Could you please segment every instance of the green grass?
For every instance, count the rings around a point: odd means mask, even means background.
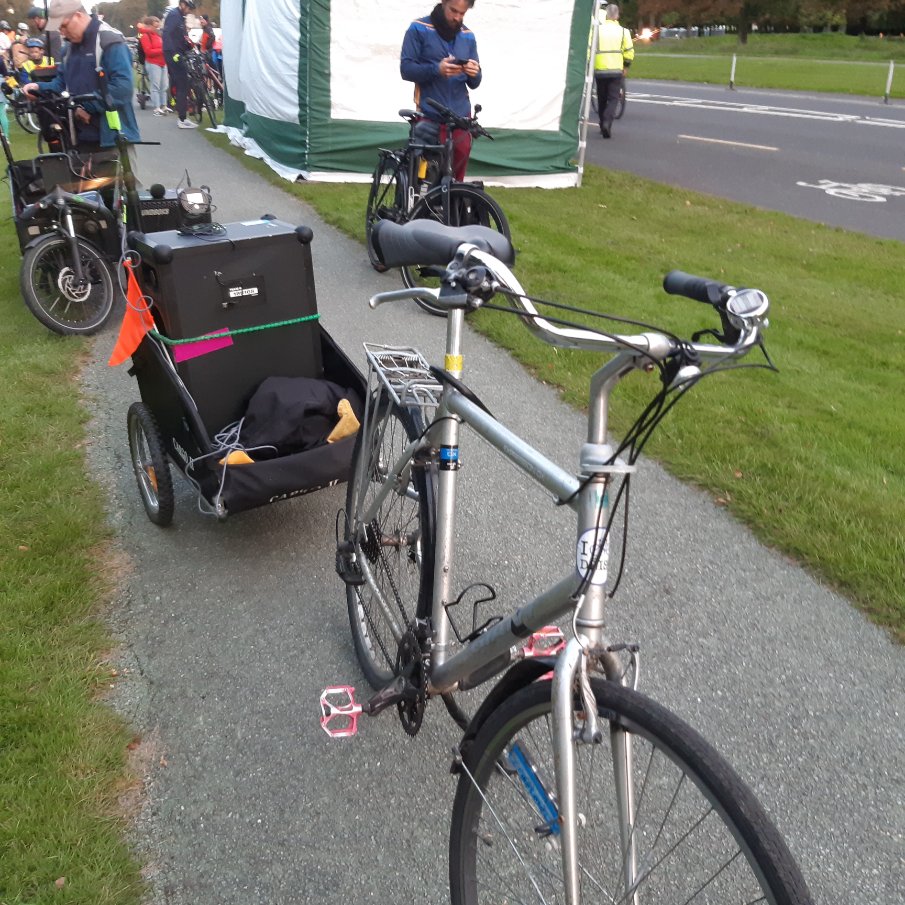
[[[872,238],[590,167],[581,190],[493,190],[509,217],[519,254],[516,271],[529,292],[589,308],[623,314],[685,332],[708,325],[701,305],[663,295],[660,276],[675,267],[766,290],[774,305],[766,344],[781,371],[747,370],[710,379],[689,396],[667,420],[648,450],[678,476],[707,489],[770,545],[790,555],[857,602],[874,619],[905,640],[905,472],[900,463],[901,436],[905,436],[905,410],[893,402],[905,368],[905,316],[899,275],[905,268],[905,243]],[[543,380],[561,387],[564,398],[579,408],[586,404],[588,378],[599,361],[591,355],[556,350],[534,339],[514,318],[482,311],[470,320]],[[366,185],[289,184],[270,175],[271,179],[311,203],[326,220],[361,241]],[[615,413],[635,412],[653,389],[650,379],[639,376],[619,391],[626,402]],[[239,154],[258,171],[265,167]]]
[[[881,97],[885,95],[890,59],[897,63],[890,94],[894,98],[905,98],[905,40],[847,36],[839,34],[752,35],[746,45],[740,45],[734,37],[664,40],[648,44],[637,42],[635,61],[629,72],[633,78],[689,81],[728,85],[731,72],[731,55],[737,54],[735,86],[831,92]]]
[[[136,865],[123,839],[124,821],[119,800],[129,785],[124,761],[130,736],[118,718],[97,699],[113,680],[105,652],[111,643],[96,616],[111,587],[104,568],[108,551],[101,492],[87,476],[84,448],[86,414],[80,402],[77,376],[87,341],[50,334],[25,309],[18,291],[19,248],[10,218],[5,217],[0,233],[0,352],[3,377],[0,410],[0,730],[0,904],[37,905],[44,902],[122,905],[139,900],[142,887]],[[13,126],[13,141],[19,158],[33,156],[34,140]]]

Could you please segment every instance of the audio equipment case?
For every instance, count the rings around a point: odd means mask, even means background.
[[[323,328],[318,316],[311,252],[312,230],[265,218],[224,225],[205,234],[186,235],[177,231],[129,234],[129,246],[139,255],[138,280],[157,327],[145,337],[134,354],[130,374],[136,377],[142,402],[153,418],[149,447],[157,442],[173,464],[199,487],[199,491],[219,516],[296,496],[348,479],[355,436],[287,456],[241,465],[221,466],[214,441],[216,434],[241,418],[254,391],[267,377],[303,377],[329,380],[341,386],[361,421],[365,379]],[[130,445],[135,440],[130,414]],[[141,468],[133,448],[133,465]],[[168,463],[156,463],[155,472]]]

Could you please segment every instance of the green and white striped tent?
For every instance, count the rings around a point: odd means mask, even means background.
[[[377,148],[400,146],[408,133],[397,111],[413,106],[413,86],[399,77],[399,56],[403,35],[411,20],[429,13],[435,0],[221,0],[226,90],[225,124],[234,140],[287,176],[327,180],[361,180],[374,169]],[[595,0],[477,0],[465,19],[476,35],[484,76],[481,87],[471,93],[472,103],[482,104],[481,122],[496,140],[479,139],[474,146],[468,175],[509,184],[567,186],[576,184],[581,102],[585,78],[589,29]]]

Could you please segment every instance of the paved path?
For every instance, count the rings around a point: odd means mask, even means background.
[[[453,783],[447,772],[455,733],[441,706],[431,707],[419,738],[406,738],[391,714],[366,722],[355,741],[333,742],[317,726],[317,697],[322,686],[342,680],[363,686],[350,643],[342,586],[333,574],[334,517],[345,496],[340,487],[219,522],[201,516],[180,480],[175,526],[161,531],[145,518],[130,467],[125,428],[125,412],[139,391],[125,370],[105,367],[115,331],[99,336],[83,378],[92,416],[89,463],[108,494],[110,523],[130,565],[111,617],[129,671],[118,691],[117,703],[142,731],[150,764],[148,803],[136,830],[158,905],[231,905],[447,901],[446,840]],[[642,642],[643,688],[690,720],[731,759],[756,790],[787,837],[819,902],[900,904],[905,882],[904,652],[835,595],[783,557],[764,548],[707,497],[646,464],[637,480],[628,576],[612,612],[611,637]],[[411,342],[437,356],[442,340],[440,323],[408,306],[365,307],[370,292],[396,285],[396,276],[374,274],[361,247],[323,224],[314,213],[209,145],[202,137],[148,116],[141,118],[145,138],[162,138],[163,147],[140,150],[143,181],[176,184],[188,166],[194,183],[210,184],[221,223],[269,213],[313,227],[318,296],[325,327],[359,363],[361,340]],[[548,500],[525,494],[514,473],[473,440],[464,446],[466,488],[461,583],[484,579],[494,584],[507,607],[540,586],[572,555],[570,526]],[[572,461],[583,421],[554,394],[480,336],[468,336],[468,379],[494,410],[564,465]]]

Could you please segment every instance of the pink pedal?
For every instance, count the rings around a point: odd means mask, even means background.
[[[521,655],[527,658],[531,657],[550,656],[557,654],[565,647],[565,640],[562,630],[554,624],[543,628],[532,634],[522,649]]]
[[[320,697],[320,705],[322,714],[320,723],[325,732],[333,738],[345,738],[357,734],[357,720],[362,711],[361,705],[357,704],[354,699],[354,688],[349,686],[333,686],[324,689]]]

